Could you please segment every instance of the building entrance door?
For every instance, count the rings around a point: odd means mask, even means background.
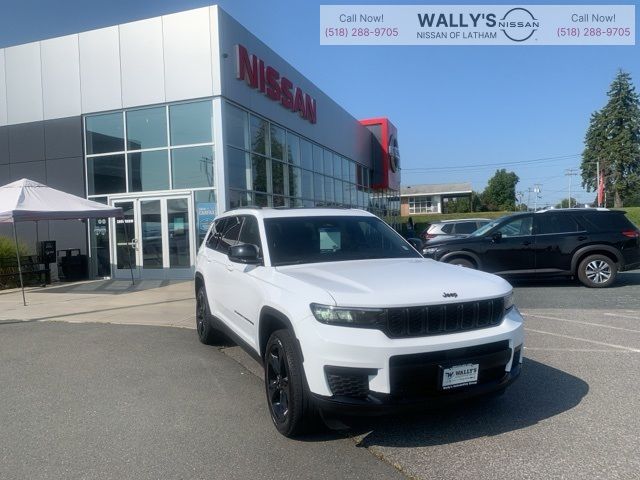
[[[191,278],[193,275],[195,235],[193,229],[193,219],[192,204],[190,195],[174,195],[176,196],[125,198],[112,199],[111,205],[123,208],[124,218],[113,219],[112,228],[113,234],[111,248],[113,277],[122,279],[131,278],[130,264],[133,265],[134,277],[149,279],[170,279]]]

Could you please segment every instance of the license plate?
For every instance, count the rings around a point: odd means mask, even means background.
[[[461,365],[457,365],[442,369],[442,388],[443,390],[477,384],[478,378],[479,364],[465,364]]]

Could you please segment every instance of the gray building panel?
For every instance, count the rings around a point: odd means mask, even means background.
[[[14,164],[24,162],[32,162],[45,160],[44,125],[42,121],[28,123],[12,125],[8,126],[10,164]],[[31,179],[41,181],[34,178]]]
[[[0,164],[0,185],[4,185],[10,182],[11,180],[10,169],[10,165],[7,164],[5,165]]]
[[[80,249],[82,254],[87,254],[87,232],[86,221],[72,220],[65,220],[63,221],[49,221],[48,237],[46,239],[56,240],[56,250],[71,249]]]
[[[85,197],[84,178],[84,165],[83,156],[78,157],[59,159],[48,159],[46,162],[46,171],[47,185],[53,188],[67,192],[81,197]]]
[[[52,120],[48,120],[44,122],[45,156],[46,160],[53,159],[83,156],[82,133],[82,118],[79,116],[70,117]]]
[[[5,127],[0,127],[0,165],[4,165],[10,163],[9,160],[8,132],[8,127],[4,126]],[[3,176],[0,176],[0,184],[2,184]]]
[[[14,181],[26,178],[37,182],[46,184],[47,181],[46,176],[45,160],[34,162],[10,163],[10,181]]]

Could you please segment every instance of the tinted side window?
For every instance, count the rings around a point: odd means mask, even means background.
[[[615,231],[617,232],[628,229],[635,229],[634,225],[621,213],[603,212],[591,212],[581,214],[582,219],[584,220],[585,226],[588,230],[605,231]]]
[[[545,234],[568,233],[576,232],[581,230],[580,226],[572,215],[564,214],[540,214],[534,218],[536,218],[536,234]]]
[[[219,239],[224,228],[227,218],[222,218],[215,221],[211,230],[209,237],[207,238],[206,247],[215,250]]]
[[[474,232],[477,228],[476,223],[474,222],[462,222],[464,223],[460,223],[455,226],[455,233],[462,234],[469,234]]]
[[[441,228],[442,231],[448,234],[452,232],[453,228],[454,225],[450,223],[448,224],[443,224]]]
[[[228,254],[229,246],[237,245],[242,223],[242,217],[228,217],[216,247],[216,250],[224,254]]]
[[[257,246],[261,255],[262,255],[261,242],[259,230],[258,222],[256,218],[252,216],[245,216],[239,238],[239,243],[244,244],[252,244]]]
[[[496,232],[500,232],[504,237],[525,236],[531,235],[532,225],[532,219],[531,215],[526,217],[521,217],[513,220],[501,226]]]

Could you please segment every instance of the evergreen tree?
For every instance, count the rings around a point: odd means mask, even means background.
[[[582,185],[589,191],[597,189],[597,162],[600,161],[600,169],[605,173],[605,191],[614,198],[614,207],[621,207],[636,197],[640,184],[640,98],[636,91],[629,74],[620,70],[611,85],[608,93],[609,101],[601,110],[592,114],[589,127],[585,137],[585,148],[582,155]]]

